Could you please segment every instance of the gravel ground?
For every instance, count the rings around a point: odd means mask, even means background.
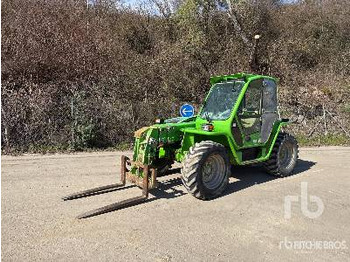
[[[330,147],[326,148],[302,148],[295,175],[286,178],[276,179],[264,173],[261,167],[235,168],[225,195],[212,201],[200,201],[187,194],[180,181],[178,172],[162,178],[161,189],[152,191],[151,201],[140,205],[83,220],[74,218],[80,213],[139,194],[139,188],[132,188],[77,200],[63,202],[61,197],[79,190],[114,183],[119,177],[119,159],[122,152],[115,152],[45,155],[27,155],[18,157],[2,156],[2,195],[2,243],[1,248],[3,261],[205,261],[350,261],[350,228],[348,224],[350,216],[350,198],[349,194],[350,178],[350,148]],[[308,196],[316,196],[324,205],[324,212],[317,218],[311,219],[303,214],[300,202],[293,202],[290,220],[284,217],[284,207],[285,197],[289,195],[298,196],[301,200],[301,182],[308,182]],[[312,212],[317,210],[316,202],[309,201],[308,210]]]

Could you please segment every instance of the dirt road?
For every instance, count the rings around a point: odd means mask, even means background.
[[[139,190],[134,188],[72,201],[62,202],[61,197],[79,190],[114,183],[119,176],[119,158],[122,152],[88,153],[69,155],[57,155],[43,156],[31,155],[18,157],[2,156],[2,261],[208,261],[350,261],[350,148],[331,147],[333,148],[309,148],[301,149],[300,158],[295,175],[281,179],[276,179],[264,173],[262,167],[251,167],[234,169],[228,190],[224,196],[211,201],[200,201],[186,193],[177,173],[162,178],[161,190],[154,190],[151,201],[134,207],[83,220],[74,219],[79,213],[139,194]],[[302,205],[302,185],[307,185],[307,193],[310,198],[307,207]],[[293,199],[290,213],[285,207],[286,198]]]

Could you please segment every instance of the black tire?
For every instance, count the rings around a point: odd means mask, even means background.
[[[201,141],[190,148],[190,149],[183,162],[182,171],[182,181],[185,187],[188,191],[191,194],[196,198],[205,200],[214,198],[222,194],[228,184],[231,166],[229,161],[229,157],[227,151],[223,145],[212,141]]]
[[[298,156],[298,144],[296,140],[292,135],[285,133],[280,133],[277,138],[274,146],[269,160],[264,163],[264,167],[269,174],[280,177],[284,177],[292,174],[294,168],[297,162]]]

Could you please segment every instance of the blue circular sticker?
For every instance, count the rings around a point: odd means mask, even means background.
[[[185,104],[181,106],[180,111],[180,115],[183,117],[192,117],[194,114],[194,107],[192,105],[188,104]]]

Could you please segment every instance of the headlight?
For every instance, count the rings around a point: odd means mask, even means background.
[[[214,127],[212,124],[203,124],[202,126],[202,130],[210,132],[213,131]]]

